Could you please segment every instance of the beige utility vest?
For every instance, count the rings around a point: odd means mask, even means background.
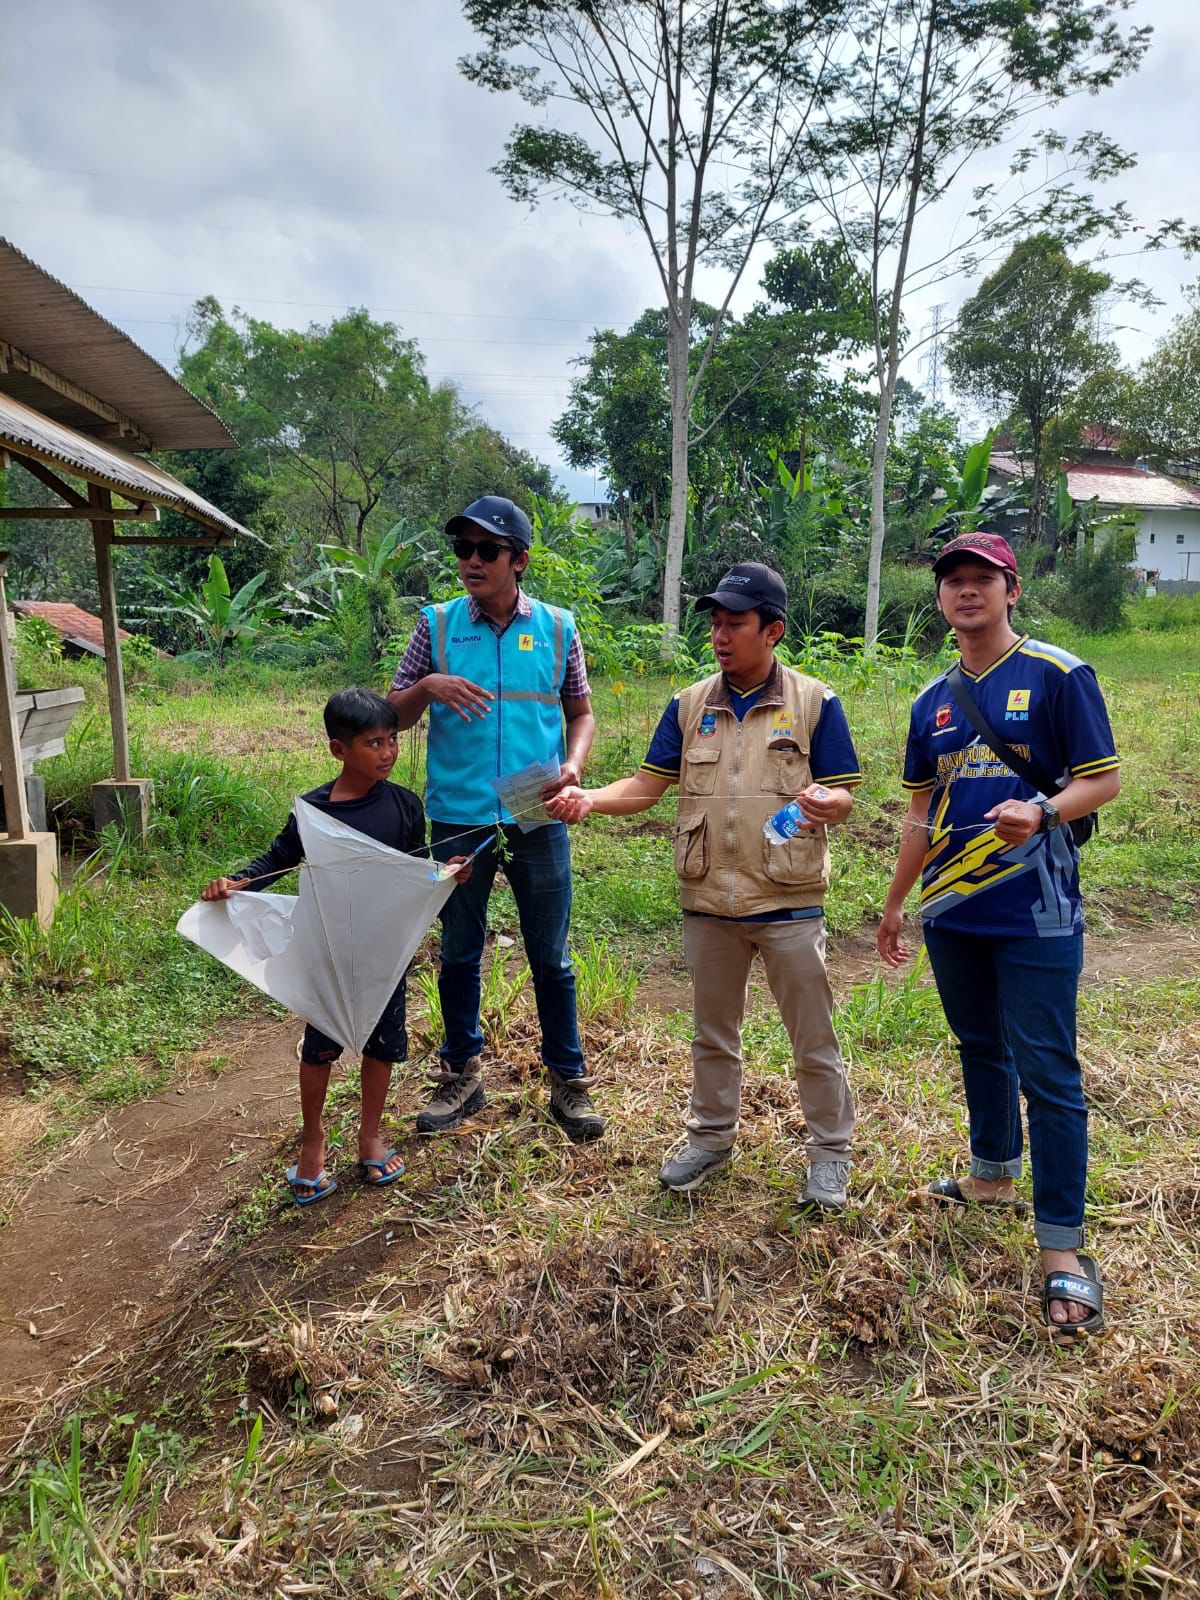
[[[827,690],[822,683],[776,663],[760,698],[739,723],[721,673],[689,687],[678,695],[679,719],[683,739],[674,856],[683,910],[727,917],[745,917],[772,910],[822,905],[829,880],[830,858],[825,827],[776,845],[763,837],[763,822],[811,782],[810,744]]]

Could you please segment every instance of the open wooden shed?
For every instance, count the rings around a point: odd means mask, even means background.
[[[62,504],[32,507],[0,505],[0,548],[4,519],[84,519],[91,523],[96,558],[113,749],[113,777],[92,790],[97,822],[118,821],[131,832],[144,833],[151,796],[149,781],[132,776],[113,569],[113,549],[132,545],[183,544],[217,548],[250,532],[145,456],[151,450],[235,448],[236,442],[220,419],[124,333],[10,243],[0,237],[0,468],[14,460],[57,495]],[[0,781],[4,786],[8,833],[0,837],[0,905],[48,923],[57,898],[58,862],[55,835],[31,831],[25,800],[13,670],[5,618],[4,555],[0,551]],[[176,540],[146,529],[157,524],[164,505],[197,524],[195,536]]]

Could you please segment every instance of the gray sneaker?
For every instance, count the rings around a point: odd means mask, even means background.
[[[551,1070],[550,1075],[550,1111],[553,1118],[573,1142],[584,1143],[598,1140],[606,1130],[604,1122],[594,1105],[587,1090],[596,1082],[593,1077],[566,1078]]]
[[[659,1183],[673,1192],[690,1192],[700,1187],[732,1160],[732,1149],[705,1149],[686,1143],[667,1157],[659,1173]]]
[[[800,1204],[819,1207],[823,1210],[835,1212],[843,1210],[847,1202],[847,1188],[851,1163],[847,1160],[832,1161],[814,1161],[810,1167],[807,1184],[801,1198]]]
[[[476,1057],[469,1060],[460,1071],[445,1070],[432,1076],[432,1080],[437,1086],[431,1098],[416,1118],[416,1132],[424,1136],[448,1132],[461,1124],[466,1117],[481,1110],[486,1102],[480,1071],[480,1058]]]

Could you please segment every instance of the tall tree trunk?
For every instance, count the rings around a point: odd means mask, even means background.
[[[668,653],[680,625],[682,569],[686,537],[688,482],[688,444],[689,422],[688,397],[688,321],[673,311],[668,314],[668,377],[671,405],[671,493],[663,593],[663,618],[667,636],[664,640],[664,654]]]
[[[895,384],[892,380],[881,385],[880,406],[872,454],[871,477],[870,533],[864,639],[867,647],[874,646],[878,635],[881,587],[881,572],[885,533],[885,471],[890,432],[890,421]]]

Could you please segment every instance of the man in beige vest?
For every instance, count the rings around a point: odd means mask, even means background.
[[[742,1029],[750,967],[757,951],[793,1046],[796,1079],[808,1130],[809,1174],[802,1201],[833,1212],[845,1206],[855,1112],[832,1022],[832,998],[825,965],[824,898],[829,879],[828,826],[846,820],[861,773],[842,707],[830,688],[775,661],[775,648],[785,631],[787,590],[779,574],[757,562],[735,564],[696,608],[711,612],[711,640],[721,671],[677,694],[665,711],[639,772],[596,790],[566,787],[549,806],[564,821],[580,821],[591,812],[625,816],[650,809],[676,781],[680,788],[674,855],[684,916],[684,952],[694,983],[693,1083],[685,1143],[668,1157],[659,1174],[662,1185],[679,1193],[697,1189],[730,1160],[739,1125]],[[782,843],[763,834],[767,820],[794,798],[810,824]]]

